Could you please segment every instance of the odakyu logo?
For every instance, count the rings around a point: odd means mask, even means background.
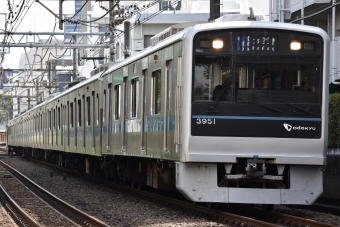
[[[292,127],[291,125],[284,123],[283,125],[287,131],[291,131]]]
[[[298,126],[292,126],[286,123],[283,124],[284,128],[288,131],[295,130],[301,130],[305,131],[316,130],[316,127],[312,127]]]

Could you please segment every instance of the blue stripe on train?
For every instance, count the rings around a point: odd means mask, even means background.
[[[202,115],[193,115],[192,118],[197,118],[216,119],[237,120],[258,120],[275,121],[279,121],[277,120],[284,121],[321,121],[321,118],[303,118],[285,117],[263,117],[245,116],[220,116]]]

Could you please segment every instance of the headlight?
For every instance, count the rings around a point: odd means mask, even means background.
[[[300,50],[301,48],[301,42],[293,41],[290,43],[290,49],[293,50]]]
[[[224,44],[222,40],[214,40],[212,44],[213,48],[218,49],[219,49],[223,48],[223,44]]]
[[[305,42],[307,43],[303,43],[303,49],[306,50],[314,50],[315,48],[315,46],[313,42]]]

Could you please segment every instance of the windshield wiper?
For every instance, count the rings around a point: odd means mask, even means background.
[[[223,85],[216,97],[212,106],[210,106],[210,109],[214,109],[217,103],[221,97],[224,92],[227,92],[227,88],[228,82],[226,79],[223,84],[221,85]],[[215,88],[216,90],[217,85]],[[219,84],[218,86],[220,86]]]
[[[305,113],[303,114],[310,114],[310,112],[295,105],[291,103],[289,103],[283,100],[275,99],[271,99],[274,101],[281,102],[293,107],[303,112],[303,113],[295,113],[296,114],[301,114]]]
[[[266,105],[264,105],[260,103],[252,101],[241,101],[236,103],[252,103],[266,108],[277,112],[282,114],[284,112],[280,110]]]

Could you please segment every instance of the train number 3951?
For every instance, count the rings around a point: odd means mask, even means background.
[[[207,118],[209,119],[203,118],[197,118],[196,120],[196,124],[215,124],[215,119]]]

